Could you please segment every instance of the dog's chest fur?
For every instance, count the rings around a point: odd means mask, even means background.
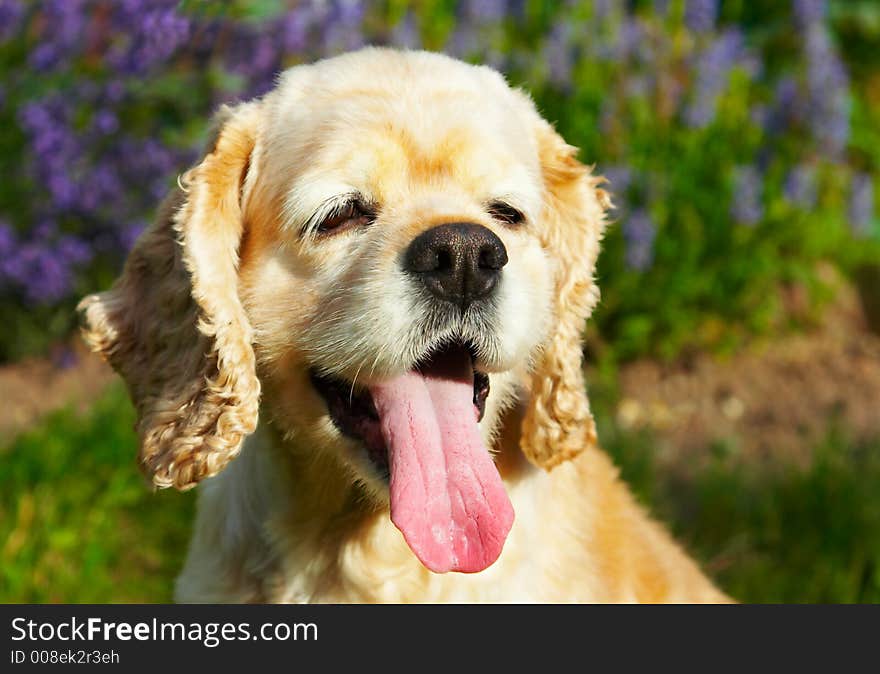
[[[583,523],[589,518],[590,500],[581,500],[582,513],[560,513],[560,492],[576,467],[562,467],[548,474],[523,462],[507,485],[517,516],[499,561],[480,574],[433,574],[422,566],[411,552],[385,511],[367,512],[362,505],[345,501],[356,497],[356,486],[349,495],[328,494],[326,503],[303,503],[297,496],[295,478],[281,469],[285,464],[267,434],[257,432],[227,471],[201,486],[199,512],[188,560],[177,584],[177,600],[186,602],[241,601],[272,602],[516,602],[604,599],[592,580],[596,578],[583,551],[585,531],[571,525],[570,516]],[[314,514],[333,502],[340,508],[319,518]],[[568,576],[574,562],[578,570],[576,584]]]
[[[264,432],[257,431],[227,471],[202,485],[195,531],[185,567],[177,582],[176,600],[184,602],[287,602],[291,603],[392,602],[564,602],[717,601],[725,599],[662,530],[642,513],[616,475],[616,470],[601,452],[592,450],[548,473],[536,468],[512,452],[513,465],[501,466],[517,518],[499,561],[479,574],[434,574],[423,567],[413,555],[385,511],[368,511],[358,501],[356,486],[344,493],[328,482],[323,494],[309,493],[306,499],[282,452]]]

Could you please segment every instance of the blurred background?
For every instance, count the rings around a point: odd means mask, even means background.
[[[585,328],[588,380],[602,441],[638,495],[733,597],[750,602],[880,602],[880,221],[876,196],[880,163],[880,2],[873,0],[580,0],[494,0],[397,2],[244,0],[220,3],[166,0],[0,0],[0,602],[167,602],[187,543],[195,495],[151,491],[136,469],[132,410],[118,379],[80,346],[73,308],[81,295],[110,285],[133,242],[176,177],[197,158],[211,111],[221,103],[262,94],[282,68],[370,44],[429,49],[492,65],[533,94],[541,111],[610,183],[617,209],[598,264],[603,303]]]

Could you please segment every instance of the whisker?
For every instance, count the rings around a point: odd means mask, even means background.
[[[364,363],[362,362],[358,367],[352,380],[349,398],[349,405],[353,404],[353,396],[357,378],[362,368]]]

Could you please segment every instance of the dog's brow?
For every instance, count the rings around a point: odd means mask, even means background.
[[[359,198],[370,204],[373,199],[365,198],[362,192],[352,185],[343,182],[318,178],[307,178],[299,181],[286,195],[282,209],[282,216],[285,228],[291,232],[303,236],[313,233],[319,222],[335,209]]]
[[[341,209],[354,203],[368,203],[369,201],[362,193],[356,190],[352,190],[343,193],[337,194],[327,198],[318,205],[302,225],[301,236],[310,236],[314,234],[320,224],[326,219]]]

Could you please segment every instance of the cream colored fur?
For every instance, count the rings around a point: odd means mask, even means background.
[[[140,238],[114,288],[82,301],[85,338],[123,375],[137,409],[141,466],[157,486],[187,489],[202,481],[195,532],[175,596],[184,602],[726,601],[697,567],[635,503],[597,443],[581,368],[581,332],[600,295],[592,278],[609,198],[575,153],[538,114],[530,100],[493,71],[430,53],[369,49],[286,71],[265,98],[220,111],[209,151],[165,203],[155,224]],[[499,561],[478,574],[433,574],[420,565],[389,518],[387,487],[356,442],[339,433],[309,378],[310,370],[335,375],[357,387],[403,373],[438,343],[455,337],[476,346],[478,368],[490,374],[492,386],[482,427],[517,514]],[[414,236],[439,223],[469,221],[491,229],[503,242],[510,256],[494,301],[461,313],[427,300],[400,267],[400,256]],[[320,234],[315,226],[342,196],[356,192],[377,208],[374,223],[331,234]],[[501,199],[526,215],[517,227],[494,219],[489,205]]]

